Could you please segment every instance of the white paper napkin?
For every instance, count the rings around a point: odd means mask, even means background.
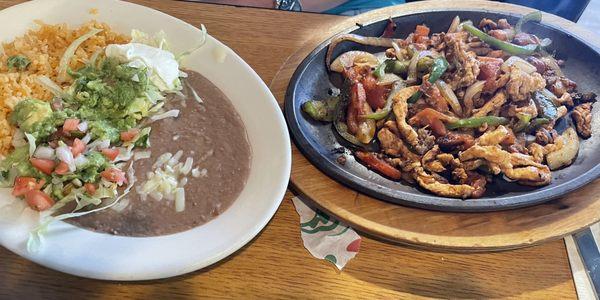
[[[362,239],[354,230],[337,220],[329,216],[320,210],[311,208],[299,197],[292,198],[292,200],[300,217],[301,234],[305,248],[316,258],[323,259],[331,262],[340,270],[358,253]]]

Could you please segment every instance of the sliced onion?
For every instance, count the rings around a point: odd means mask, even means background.
[[[24,133],[25,136],[29,145],[29,157],[31,157],[34,155],[36,148],[36,140],[34,136],[28,133]]]
[[[105,149],[110,147],[110,140],[102,140],[98,146],[99,149]]]
[[[82,132],[86,132],[88,129],[88,125],[87,121],[84,121],[80,123],[77,127],[78,130]]]
[[[554,71],[557,76],[563,76],[563,73],[556,60],[551,56],[544,56],[546,57],[542,57],[541,59],[546,65],[548,67]]]
[[[53,148],[45,146],[38,146],[33,156],[36,158],[53,160],[55,157],[55,151]]]
[[[342,54],[335,59],[332,63],[330,67],[332,71],[340,73],[344,71],[344,69],[352,67],[355,65],[367,65],[373,68],[379,64],[379,61],[376,56],[368,52],[362,51],[349,51]]]
[[[463,115],[462,108],[458,99],[451,87],[442,80],[437,80],[436,84],[442,95],[444,97],[455,113],[459,117]]]
[[[176,212],[183,212],[185,209],[185,190],[182,188],[177,188],[175,191],[175,208]]]
[[[69,171],[73,172],[77,169],[76,168],[73,156],[71,151],[68,146],[64,145],[57,148],[56,149],[56,155],[60,161],[61,161],[65,163],[69,166]]]
[[[426,51],[422,51],[415,53],[411,59],[409,64],[407,81],[409,84],[412,83],[416,82],[418,73],[417,74],[417,69],[418,61],[422,58],[428,56],[433,57],[437,57],[439,53],[432,51],[428,50]]]
[[[467,114],[471,114],[470,113],[474,106],[474,102],[473,99],[476,95],[481,93],[485,85],[485,81],[478,81],[467,88],[465,95],[463,99],[463,103]]]
[[[510,72],[510,67],[514,65],[520,69],[528,74],[531,74],[537,71],[536,67],[532,65],[523,59],[517,56],[511,56],[502,64],[501,69],[503,72],[508,73]]]
[[[342,34],[337,36],[332,39],[327,51],[325,61],[327,66],[331,69],[331,59],[334,51],[337,46],[341,43],[347,41],[351,41],[363,45],[373,46],[380,47],[392,47],[392,42],[401,43],[405,41],[401,39],[384,38],[372,37],[367,37],[355,34]]]
[[[74,159],[74,163],[77,168],[81,167],[87,164],[88,160],[84,155],[79,155]]]
[[[458,16],[456,16],[453,20],[448,30],[447,29],[447,33],[452,33],[456,32],[460,23],[460,17]]]
[[[402,80],[402,78],[395,74],[391,73],[385,73],[385,75],[378,80],[377,85],[384,86],[391,85],[398,81]]]
[[[404,59],[401,54],[401,49],[397,43],[393,42],[392,41],[392,46],[393,46],[396,58],[400,61],[404,60]]]
[[[381,63],[385,61],[387,59],[388,59],[385,52],[376,52],[378,53],[373,53],[373,55],[377,58],[379,63]]]
[[[173,110],[171,110],[164,113],[151,116],[150,119],[152,121],[157,121],[162,119],[174,117],[178,117],[180,111],[175,109]]]
[[[86,149],[86,152],[88,152],[92,151],[96,149],[105,149],[110,147],[110,140],[95,140],[88,145]]]
[[[87,143],[88,145],[91,139],[91,135],[90,134],[86,134],[81,140],[83,143],[87,145]]]

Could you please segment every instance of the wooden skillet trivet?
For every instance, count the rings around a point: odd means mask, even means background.
[[[482,213],[447,213],[406,207],[381,201],[359,193],[329,178],[315,167],[293,146],[292,186],[325,211],[335,216],[360,231],[394,242],[436,250],[467,252],[498,251],[530,246],[560,238],[584,228],[600,220],[600,179],[563,198],[532,207],[506,211]],[[289,58],[272,81],[270,87],[281,104],[285,97],[285,92],[294,71],[304,58],[322,42],[342,31],[346,32],[357,28],[355,24],[367,24],[376,20],[434,10],[448,9],[463,10],[484,7],[490,10],[516,14],[525,14],[532,11],[528,8],[495,2],[463,0],[461,1],[433,1],[417,2],[378,10],[343,21],[335,27],[316,34],[302,48]],[[544,14],[544,22],[564,28],[600,48],[600,39],[570,22],[555,16]]]

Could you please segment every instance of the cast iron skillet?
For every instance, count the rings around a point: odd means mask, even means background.
[[[552,184],[544,187],[529,187],[504,181],[500,176],[487,185],[487,191],[482,198],[463,200],[436,196],[422,189],[403,182],[396,182],[383,177],[355,161],[344,146],[344,141],[334,131],[331,124],[320,123],[309,118],[301,109],[301,104],[311,99],[323,99],[327,97],[330,89],[340,85],[341,77],[336,74],[328,74],[325,64],[325,55],[330,41],[326,41],[307,56],[294,73],[287,90],[285,101],[285,114],[292,136],[301,152],[318,168],[332,178],[360,192],[376,198],[398,204],[443,211],[469,211],[473,212],[501,210],[534,205],[562,196],[591,182],[600,175],[600,134],[598,112],[598,104],[594,105],[593,136],[589,139],[581,142],[579,154],[575,162],[567,168],[553,172]],[[554,41],[550,48],[556,51],[557,57],[567,62],[563,70],[567,76],[577,82],[579,91],[593,91],[600,94],[600,53],[583,40],[543,23],[527,23],[523,31],[534,33],[543,38],[549,37]],[[399,25],[395,37],[405,37],[419,24],[424,23],[430,27],[433,33],[447,30],[453,18],[458,15],[464,20],[471,19],[476,25],[484,17],[493,19],[506,18],[514,25],[519,17],[495,12],[475,11],[453,11],[449,10],[421,13],[399,17],[393,20]],[[365,36],[380,36],[388,21],[382,20],[359,28],[351,32]],[[348,50],[363,50],[371,52],[381,52],[382,48],[366,47],[348,41],[337,46],[334,57]],[[562,118],[565,120],[556,125],[559,131],[567,126],[571,118]],[[336,160],[345,150],[347,161],[344,165],[339,164]]]

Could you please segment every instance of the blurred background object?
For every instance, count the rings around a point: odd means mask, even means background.
[[[374,9],[411,2],[421,1],[419,0],[186,0],[194,2],[201,2],[240,6],[245,6],[296,11],[312,12],[343,15],[356,15]],[[600,14],[600,0],[494,0],[496,1],[522,5],[542,10],[581,24],[590,30],[596,32],[600,32],[600,18],[596,17]]]
[[[550,13],[557,15],[574,22],[577,22],[590,2],[590,0],[500,0],[500,2],[510,3],[515,4],[526,6],[534,8]]]

